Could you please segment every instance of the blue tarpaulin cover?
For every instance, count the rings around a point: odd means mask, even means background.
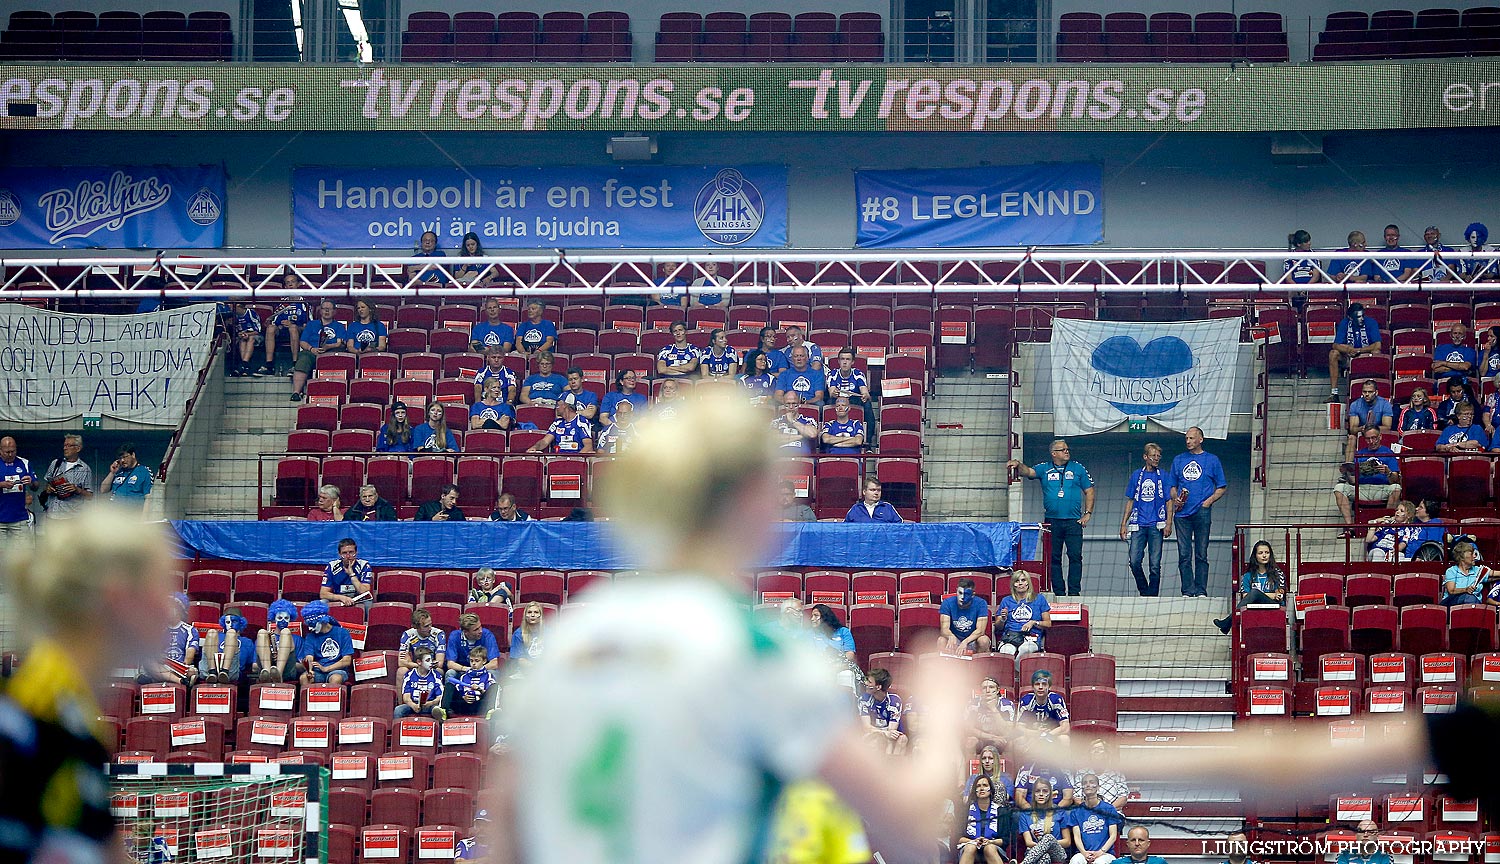
[[[571,569],[633,569],[639,565],[614,539],[607,523],[529,521],[515,525],[476,521],[449,523],[413,522],[373,523],[173,521],[184,555],[238,560],[320,565],[337,557],[337,540],[351,536],[359,545],[359,556],[378,566],[473,569],[477,567]],[[813,523],[779,524],[785,542],[757,566],[904,569],[954,569],[1014,566],[1019,542],[1021,560],[1036,560],[1039,532],[1036,525],[1008,522],[873,524]]]

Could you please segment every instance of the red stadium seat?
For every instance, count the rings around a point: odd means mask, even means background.
[[[1301,655],[1304,668],[1316,662],[1324,653],[1348,651],[1350,646],[1350,610],[1344,606],[1333,605],[1308,609],[1301,630]],[[1266,650],[1284,650],[1284,643],[1281,649],[1261,649]]]
[[[537,570],[518,573],[518,602],[522,604],[533,602],[540,602],[544,604],[561,605],[564,596],[565,580],[563,573],[553,570]]]
[[[1402,652],[1417,655],[1448,650],[1447,631],[1447,609],[1437,605],[1414,605],[1400,609],[1399,638],[1399,648]]]
[[[803,583],[801,574],[785,571],[759,572],[755,578],[755,597],[758,602],[768,593],[789,593],[799,599],[803,596]]]
[[[1114,688],[1116,684],[1116,660],[1113,655],[1089,653],[1071,655],[1068,660],[1068,687],[1092,686]]]
[[[366,649],[371,650],[395,650],[399,647],[401,635],[413,626],[411,622],[412,604],[407,602],[384,602],[385,595],[383,590],[377,595],[382,597],[382,602],[372,604],[367,621]],[[408,576],[415,577],[408,571],[387,571],[378,577],[376,586],[380,587],[388,576],[395,575],[400,579],[403,586],[407,585]]]
[[[234,595],[236,600],[269,603],[273,602],[280,596],[281,586],[281,573],[277,571],[253,569],[238,571],[234,577]],[[189,575],[190,584],[192,574]]]
[[[1048,651],[1030,654],[1018,660],[1018,686],[1023,692],[1030,689],[1032,676],[1035,672],[1044,670],[1052,674],[1053,689],[1061,693],[1066,685],[1066,659],[1063,655]]]
[[[427,824],[443,824],[459,826],[466,826],[473,823],[476,795],[472,789],[434,786],[436,787],[422,794],[421,800],[423,821]]]
[[[1440,578],[1429,574],[1416,573],[1398,574],[1393,581],[1393,604],[1399,607],[1422,604],[1435,604],[1440,596]]]
[[[1366,574],[1351,574],[1344,582],[1344,604],[1352,608],[1357,606],[1390,604],[1392,597],[1392,578],[1383,574],[1364,573]],[[1304,593],[1299,587],[1299,593]]]
[[[407,826],[399,825],[371,824],[360,829],[360,861],[381,862],[393,859],[397,861],[407,861],[410,856],[411,831]]]
[[[500,463],[498,459],[486,457],[465,456],[458,458],[456,482],[459,488],[459,504],[468,519],[486,519],[496,506],[499,492],[500,474]],[[465,442],[469,450],[473,449],[472,432]]]
[[[1494,651],[1500,643],[1497,639],[1497,621],[1495,607],[1477,604],[1466,604],[1449,607],[1449,650],[1463,655],[1484,653]]]
[[[387,717],[391,716],[399,700],[397,687],[386,684],[370,683],[372,684],[357,684],[350,688],[349,697],[350,716],[364,716]]]
[[[937,604],[933,603],[904,605],[897,610],[897,645],[902,652],[920,652],[924,649],[932,647],[929,643],[936,640],[940,617]]]
[[[370,823],[398,824],[414,830],[421,820],[422,795],[412,788],[395,787],[377,789],[370,797]]]
[[[1394,650],[1396,642],[1396,631],[1400,613],[1393,605],[1365,605],[1352,608],[1349,638],[1351,651],[1367,655]]]
[[[856,604],[850,608],[848,624],[854,639],[857,653],[863,664],[871,654],[893,651],[896,645],[896,615],[894,607],[886,604]]]
[[[462,571],[435,570],[426,572],[423,583],[423,602],[444,602],[462,605],[466,603],[471,583],[470,575]]]
[[[323,581],[323,570],[290,570],[283,574],[281,593],[282,598],[298,603],[303,603],[317,598]]]
[[[867,602],[861,595],[879,592],[884,594],[883,604],[895,604],[898,580],[895,573],[887,571],[871,571],[854,572],[851,576],[851,589],[855,605]]]
[[[477,791],[480,787],[482,763],[480,757],[469,753],[444,753],[437,756],[432,765],[433,771],[434,789],[460,789]]]
[[[1076,725],[1081,722],[1094,721],[1107,723],[1111,729],[1118,723],[1118,707],[1116,691],[1113,687],[1095,686],[1075,686],[1070,688],[1067,697],[1072,723]]]
[[[186,577],[186,592],[191,600],[222,604],[230,601],[233,579],[229,571],[213,569],[197,569],[189,572]]]

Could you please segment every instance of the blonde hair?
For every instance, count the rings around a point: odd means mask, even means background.
[[[522,636],[523,642],[529,645],[536,634],[541,630],[544,617],[539,619],[537,624],[533,625],[528,622],[525,615],[523,614],[520,630]],[[537,601],[532,601],[525,606],[525,611],[529,612],[532,608],[536,608],[540,615],[544,615],[544,610],[541,603]]]
[[[54,635],[68,628],[87,633],[93,625],[105,625],[114,611],[103,608],[104,588],[114,586],[141,591],[167,587],[160,569],[169,564],[169,546],[159,526],[141,523],[139,515],[106,503],[90,504],[64,528],[57,528],[39,535],[34,545],[15,549],[5,564],[17,605],[17,620],[33,638]]]
[[[669,421],[650,415],[636,423],[631,448],[618,458],[597,485],[597,501],[616,526],[617,537],[653,568],[686,558],[688,552],[703,556],[702,543],[732,519],[741,503],[739,493],[773,475],[776,456],[765,414],[735,392],[706,392],[701,399],[686,402]]]
[[[1038,592],[1037,585],[1038,577],[1028,571],[1015,571],[1012,576],[1010,595],[1014,598],[1020,596],[1024,596],[1024,599],[1028,601],[1036,599]],[[1029,590],[1026,595],[1018,595],[1016,576],[1025,573]]]

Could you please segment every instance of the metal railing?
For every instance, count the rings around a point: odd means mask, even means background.
[[[1484,270],[1484,279],[1500,279],[1500,257],[1500,252],[1404,252],[1396,255],[1415,271],[1404,278],[1381,265],[1382,253],[1288,252],[1277,250],[1029,250],[1005,251],[929,251],[889,252],[784,250],[676,253],[566,252],[437,258],[406,255],[161,253],[153,256],[21,255],[0,258],[0,295],[30,298],[138,298],[142,296],[231,299],[279,296],[283,273],[296,269],[312,291],[353,292],[382,296],[493,295],[511,296],[581,292],[605,296],[637,294],[658,281],[661,264],[681,265],[677,275],[707,275],[702,265],[716,263],[719,283],[733,292],[785,289],[814,294],[857,294],[898,290],[931,293],[936,298],[993,291],[1022,296],[1055,294],[1060,287],[1096,292],[1260,293],[1268,297],[1293,297],[1319,291],[1354,291],[1367,296],[1408,294],[1413,288],[1469,291],[1472,283],[1449,277],[1434,282],[1423,274],[1432,267],[1446,274]],[[1342,283],[1333,280],[1324,259],[1365,261],[1388,282]],[[1316,283],[1296,283],[1285,265],[1290,259],[1313,259]],[[456,278],[457,266],[480,266],[479,276]]]

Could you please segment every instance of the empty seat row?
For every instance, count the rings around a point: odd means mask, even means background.
[[[460,61],[485,62],[627,62],[632,58],[629,14],[616,11],[599,11],[588,14],[568,11],[552,11],[540,16],[530,11],[509,11],[498,14],[481,11],[460,12],[451,16],[443,11],[424,11],[410,14],[402,38],[402,59],[409,62]]]
[[[1500,54],[1500,7],[1476,7],[1464,10],[1433,8],[1414,13],[1410,10],[1394,9],[1368,13],[1360,10],[1340,11],[1328,15],[1313,52],[1313,60],[1320,61],[1480,56]]]
[[[882,19],[877,13],[850,12],[839,15],[823,12],[804,12],[794,16],[781,12],[762,12],[749,15],[739,12],[720,11],[702,15],[696,12],[673,12],[662,15],[655,43],[655,59],[659,62],[707,61],[712,62],[842,62],[879,62],[884,59],[884,40]]]
[[[1057,43],[1058,60],[1069,62],[1109,61],[1122,62],[1227,62],[1235,60],[1249,60],[1253,62],[1285,62],[1288,58],[1287,39],[1281,15],[1270,12],[1253,12],[1237,16],[1223,12],[1203,12],[1195,16],[1177,12],[1161,12],[1149,15],[1133,12],[1116,12],[1105,15],[1089,12],[1070,12],[1060,16]]]
[[[184,12],[160,10],[144,13],[122,10],[98,12],[65,11],[54,14],[44,11],[22,10],[11,13],[7,29],[0,36],[0,60],[103,60],[202,61],[231,60],[233,51],[231,20],[227,13],[210,11]]]

